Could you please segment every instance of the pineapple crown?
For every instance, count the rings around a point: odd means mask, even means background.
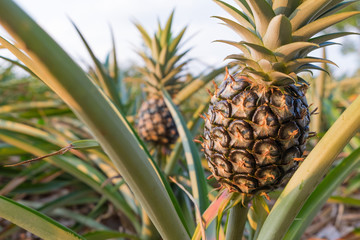
[[[175,37],[171,28],[172,26],[174,10],[170,15],[164,27],[161,26],[160,21],[158,24],[158,31],[154,33],[152,39],[143,26],[136,22],[135,25],[141,34],[145,46],[144,50],[137,52],[145,62],[145,66],[139,69],[142,74],[146,77],[146,82],[149,87],[147,90],[155,94],[161,86],[165,87],[171,94],[183,85],[181,80],[182,76],[181,73],[184,67],[190,60],[183,60],[183,58],[191,49],[179,53],[179,44],[183,38],[186,28],[185,26]]]
[[[304,81],[296,75],[301,72],[315,70],[325,70],[312,63],[325,63],[336,64],[326,59],[307,56],[311,51],[334,44],[333,39],[351,34],[353,32],[342,32],[327,34],[315,37],[313,36],[321,31],[333,25],[350,17],[360,13],[359,11],[345,12],[338,13],[338,11],[357,1],[344,2],[340,0],[234,0],[243,11],[220,0],[213,0],[231,15],[236,21],[221,17],[216,17],[233,30],[244,40],[237,42],[222,40],[216,41],[232,45],[242,51],[243,54],[233,54],[226,57],[226,59],[231,59],[242,68],[242,72],[251,77],[253,81],[264,85],[283,86]]]

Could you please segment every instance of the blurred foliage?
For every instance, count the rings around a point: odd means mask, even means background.
[[[335,27],[337,32],[338,31],[352,31],[358,33],[360,33],[360,16],[355,16],[337,24],[326,31],[333,32]],[[358,35],[350,39],[345,37],[342,41],[342,45],[341,50],[342,54],[354,54],[359,55],[359,51],[358,47],[360,44],[360,36]],[[357,2],[343,9],[341,12],[350,11],[359,11],[360,9],[360,2]],[[354,42],[353,39],[357,39]]]
[[[2,64],[6,66],[1,68],[0,69],[0,104],[8,103],[6,104],[15,103],[29,101],[36,101],[43,100],[51,98],[58,98],[47,86],[37,79],[27,75],[20,71],[16,71],[16,67],[12,66],[14,65],[7,66],[9,64]]]

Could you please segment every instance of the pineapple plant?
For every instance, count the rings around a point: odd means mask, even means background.
[[[140,23],[135,24],[142,37],[146,50],[137,52],[145,62],[145,66],[139,69],[146,79],[146,86],[145,90],[148,94],[147,99],[140,107],[138,116],[137,127],[139,135],[142,139],[155,145],[168,145],[174,143],[178,137],[178,133],[173,119],[161,95],[161,88],[164,87],[173,97],[183,84],[182,79],[182,70],[189,60],[182,60],[188,51],[179,53],[179,45],[187,28],[185,26],[178,35],[174,35],[171,30],[174,12],[172,12],[164,28],[159,24],[159,28],[152,39]]]
[[[223,1],[214,1],[230,14],[236,21],[221,17],[216,17],[240,36],[242,41],[217,40],[220,42],[232,45],[243,53],[226,56],[238,67],[239,71],[233,74],[227,72],[225,78],[219,87],[215,85],[215,91],[212,96],[208,111],[205,115],[205,123],[202,147],[210,169],[213,175],[220,184],[232,192],[239,192],[250,196],[259,193],[265,193],[277,188],[280,184],[285,183],[294,172],[303,158],[306,144],[309,134],[310,111],[305,95],[308,83],[298,74],[305,71],[324,70],[313,63],[327,63],[334,64],[330,60],[308,56],[311,51],[333,44],[330,40],[349,34],[348,32],[336,33],[314,36],[324,29],[358,13],[354,12],[336,13],[349,4],[342,1],[292,1],[240,0],[234,1],[240,6],[241,10]]]

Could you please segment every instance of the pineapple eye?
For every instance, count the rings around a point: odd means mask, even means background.
[[[232,117],[234,117],[244,119],[250,119],[250,117],[255,110],[257,103],[258,97],[254,92],[250,91],[244,91],[237,95],[232,99]]]
[[[248,147],[252,146],[254,138],[253,135],[253,130],[251,126],[249,124],[242,120],[234,120],[229,126],[228,131],[231,136],[231,140],[230,145],[233,148],[248,148]]]
[[[241,91],[243,91],[249,84],[241,79],[234,80],[229,77],[227,79],[223,81],[223,82],[220,86],[217,96],[222,98],[225,99],[230,99],[232,98]]]
[[[259,107],[254,114],[252,120],[255,125],[254,130],[255,128],[255,135],[257,138],[276,137],[277,135],[278,128],[279,126],[277,118],[275,114],[273,114],[269,107],[264,105],[260,107]]]
[[[244,150],[234,150],[230,153],[229,157],[229,161],[231,162],[235,173],[245,173],[252,174],[256,164],[254,158],[248,153]]]
[[[293,100],[289,95],[285,94],[284,94],[280,91],[274,91],[271,95],[270,99],[270,103],[274,106],[277,107],[281,107],[293,105]]]
[[[234,135],[237,133],[240,133],[244,139],[248,140],[252,140],[253,138],[252,129],[250,125],[244,121],[242,120],[236,120],[232,122],[229,127],[229,131]]]
[[[217,128],[213,128],[211,133],[211,137],[213,141],[214,146],[213,148],[220,152],[224,154],[227,153],[228,149],[227,149],[229,144],[230,138],[226,131],[221,127],[215,127]]]
[[[278,167],[274,166],[269,166],[264,168],[258,169],[258,170],[255,174],[259,182],[260,186],[272,185],[276,183],[281,176],[281,171]]]
[[[251,108],[255,106],[256,106],[257,101],[258,99],[258,97],[255,93],[254,95],[251,91],[251,94],[247,94],[247,96],[245,98],[244,104],[246,108]]]
[[[227,178],[231,176],[232,168],[230,164],[226,161],[223,158],[220,154],[216,154],[213,156],[213,160],[212,160],[215,166],[217,166],[217,174],[222,177],[227,177]]]
[[[274,140],[267,139],[265,140],[256,141],[253,148],[253,151],[256,157],[257,163],[261,166],[269,165],[271,164],[275,164],[280,160],[281,154],[281,149]]]
[[[240,192],[246,193],[250,193],[256,188],[258,184],[257,185],[257,180],[253,178],[246,176],[245,176],[241,174],[237,174],[239,175],[235,175],[233,181],[236,186],[237,187],[242,191]]]
[[[214,108],[214,112],[215,110],[216,112],[224,117],[230,117],[231,113],[231,106],[227,101],[223,100],[224,101],[220,101]]]
[[[292,147],[285,152],[281,162],[283,170],[286,172],[288,171],[295,166],[297,165],[295,164],[294,163],[294,159],[299,158],[300,158],[301,154],[298,148],[296,147]]]
[[[290,122],[285,124],[284,124],[280,127],[279,132],[279,140],[284,148],[287,149],[295,145],[299,145],[300,130],[296,123],[292,122]]]
[[[279,91],[275,91],[271,96],[270,99],[270,103],[269,105],[271,109],[278,117],[280,122],[285,122],[289,120],[294,118],[295,112],[294,106],[294,102],[293,98],[286,94],[284,94]]]

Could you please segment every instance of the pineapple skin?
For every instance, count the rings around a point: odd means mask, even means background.
[[[175,123],[168,108],[167,107],[163,99],[159,97],[153,97],[144,102],[143,102],[139,110],[138,122],[137,125],[139,136],[144,140],[155,145],[168,145],[173,143],[178,139],[178,134]]]
[[[210,169],[213,175],[222,186],[228,188],[230,192],[238,192],[251,195],[261,192],[268,192],[276,188],[281,184],[287,182],[297,168],[299,162],[302,158],[309,133],[310,114],[305,96],[306,85],[291,85],[281,88],[272,86],[264,87],[254,84],[244,75],[238,74],[234,77],[228,74],[213,96],[205,120],[203,149]]]

